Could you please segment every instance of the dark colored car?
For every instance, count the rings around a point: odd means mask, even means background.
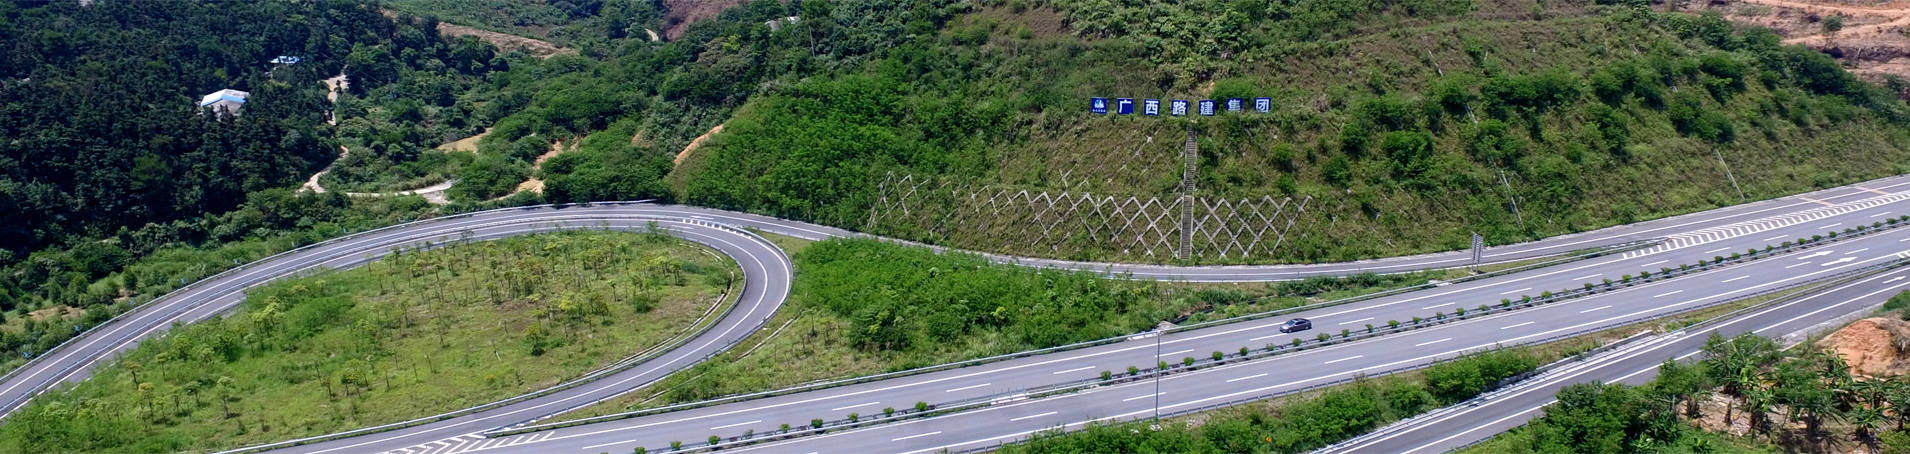
[[[1279,328],[1280,332],[1284,333],[1288,333],[1308,330],[1312,328],[1312,324],[1309,320],[1302,318],[1296,318],[1288,321]]]

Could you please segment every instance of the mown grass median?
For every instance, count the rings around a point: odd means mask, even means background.
[[[45,393],[0,426],[0,452],[170,452],[224,448],[303,437],[423,417],[534,391],[586,373],[681,335],[706,314],[720,312],[720,297],[736,275],[734,264],[702,247],[661,233],[578,230],[451,245],[440,249],[401,252],[362,268],[282,281],[253,290],[241,307],[229,316],[173,328],[170,333],[144,342],[79,384]]]

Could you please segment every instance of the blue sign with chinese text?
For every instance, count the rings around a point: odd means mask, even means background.
[[[1156,99],[1145,99],[1143,103],[1143,114],[1149,116],[1156,116],[1160,115],[1160,100]]]
[[[1170,114],[1173,116],[1184,116],[1188,114],[1189,103],[1185,100],[1172,100],[1170,104]]]
[[[1226,112],[1238,112],[1242,110],[1243,104],[1243,100],[1238,98],[1231,98],[1226,101]]]
[[[1130,98],[1118,98],[1116,101],[1116,113],[1120,115],[1129,115],[1133,113],[1134,109],[1134,100]]]
[[[1215,114],[1216,104],[1214,100],[1199,100],[1199,111],[1201,116],[1211,116]]]
[[[1270,112],[1271,104],[1271,98],[1265,97],[1258,98],[1255,98],[1254,102],[1255,110],[1260,113],[1266,113]]]
[[[1096,114],[1106,114],[1108,111],[1106,98],[1100,98],[1091,98],[1091,111]]]

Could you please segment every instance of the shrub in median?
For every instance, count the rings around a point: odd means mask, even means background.
[[[721,441],[721,437],[714,435],[708,436],[708,444],[713,446],[717,444]]]
[[[824,425],[824,420],[820,419],[812,419],[810,426],[813,428],[820,428]]]
[[[1387,323],[1389,328],[1396,329],[1400,326],[1400,322],[1396,320],[1389,320]]]

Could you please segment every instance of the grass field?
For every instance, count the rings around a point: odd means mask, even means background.
[[[1046,273],[1005,265],[982,265],[986,274],[974,276],[987,287],[1020,288],[1030,279],[1045,279],[1055,283],[1015,294],[1014,298],[1050,302],[1092,300],[1098,295],[1125,294],[1128,307],[1094,312],[1093,318],[1112,321],[1105,324],[1041,321],[1038,330],[1075,326],[1119,328],[1104,332],[1080,330],[1047,343],[1031,342],[1025,331],[1036,322],[980,327],[934,342],[910,342],[906,348],[873,348],[858,333],[857,314],[841,314],[828,306],[828,301],[842,296],[826,291],[842,268],[940,270],[977,267],[970,257],[954,253],[923,257],[925,248],[870,242],[856,246],[882,254],[879,258],[851,257],[820,258],[817,252],[842,247],[841,240],[814,242],[766,233],[766,238],[791,251],[798,268],[792,303],[758,332],[733,349],[687,371],[643,390],[560,417],[572,419],[688,402],[729,395],[777,389],[817,381],[842,379],[978,358],[1141,331],[1161,321],[1178,320],[1186,323],[1310,304],[1455,277],[1446,271],[1283,282],[1228,284],[1109,280],[1067,273]],[[920,287],[920,278],[896,277],[861,281],[891,283],[872,287],[874,292],[935,293]],[[995,306],[981,303],[992,292],[963,292],[965,304]],[[934,320],[937,315],[905,308],[897,310],[917,318]],[[971,278],[943,271],[935,279],[963,280]],[[931,297],[919,305],[937,305]],[[789,358],[804,358],[797,364]]]
[[[472,406],[550,386],[686,333],[725,293],[736,267],[707,249],[663,234],[580,230],[514,237],[400,254],[363,268],[283,281],[253,291],[236,314],[175,329],[165,336],[144,342],[82,383],[41,396],[0,427],[0,452],[171,452],[229,448],[393,422]]]

